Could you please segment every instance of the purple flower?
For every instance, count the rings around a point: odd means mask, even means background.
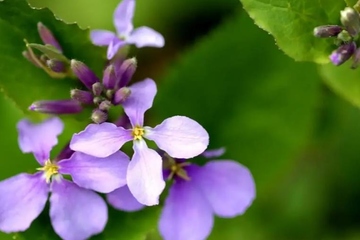
[[[111,123],[91,124],[83,131],[74,135],[70,143],[70,148],[74,150],[98,157],[106,157],[116,152],[127,142],[132,140],[133,144],[134,154],[127,170],[127,184],[131,192],[140,203],[146,205],[157,205],[159,197],[165,186],[162,174],[162,157],[155,151],[148,148],[144,138],[154,141],[158,147],[168,153],[170,156],[178,158],[190,158],[199,154],[205,150],[208,144],[209,138],[208,134],[204,128],[192,119],[182,116],[176,116],[168,118],[154,128],[144,126],[144,114],[152,105],[157,90],[155,82],[150,78],[129,87],[131,94],[123,103],[123,107],[126,114],[130,120],[132,128],[128,130]]]
[[[76,240],[88,238],[103,231],[108,218],[106,202],[98,195],[89,189],[105,193],[110,192],[126,184],[126,171],[129,160],[127,156],[120,151],[106,158],[101,159],[76,152],[68,159],[63,159],[57,162],[50,160],[50,151],[58,142],[57,137],[63,130],[63,123],[57,118],[51,118],[40,124],[33,124],[26,120],[20,121],[17,126],[19,133],[19,141],[20,149],[25,153],[33,153],[37,161],[42,167],[38,168],[39,172],[32,174],[22,173],[0,182],[0,230],[7,233],[27,230],[33,221],[44,209],[50,191],[50,216],[52,225],[56,233],[65,240]],[[62,178],[62,173],[71,175],[73,182]]]
[[[174,176],[174,182],[169,191],[169,195],[165,201],[164,207],[159,222],[159,229],[161,234],[165,240],[179,240],[186,239],[199,240],[206,239],[211,232],[213,226],[214,214],[220,217],[227,218],[231,218],[243,214],[252,203],[255,197],[255,184],[252,176],[248,169],[235,161],[229,160],[213,160],[202,166],[192,165],[176,159],[172,159],[173,164],[170,166],[171,172],[170,176]],[[222,154],[222,150],[204,154],[214,156]],[[185,173],[186,178],[182,177]]]
[[[95,30],[91,31],[91,39],[94,44],[100,46],[108,46],[107,55],[107,59],[112,59],[121,47],[126,45],[133,44],[139,48],[148,46],[151,47],[164,47],[164,39],[162,35],[154,30],[148,27],[144,26],[134,29],[133,28],[132,20],[133,18],[135,7],[135,0],[124,0],[116,7],[114,14],[114,24],[116,28],[117,34],[107,30]]]

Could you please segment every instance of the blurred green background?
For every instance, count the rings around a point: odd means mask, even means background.
[[[132,49],[130,55],[138,57],[139,67],[133,80],[140,80],[145,77],[153,77],[158,83],[158,93],[153,108],[148,113],[153,125],[165,118],[177,114],[184,114],[199,121],[209,131],[211,140],[210,147],[215,148],[224,146],[228,149],[225,158],[234,159],[250,168],[257,184],[257,199],[244,215],[233,219],[217,219],[210,239],[232,240],[243,239],[255,240],[284,239],[318,239],[331,240],[340,239],[351,240],[360,239],[360,111],[331,92],[323,83],[316,64],[295,62],[278,49],[272,37],[257,27],[236,0],[183,0],[179,1],[157,0],[137,0],[135,26],[148,25],[165,35],[166,45],[163,49],[146,48],[138,50]],[[68,22],[78,22],[79,26],[113,30],[112,13],[119,0],[30,0],[33,6],[48,7],[59,17]],[[31,155],[22,155],[17,145],[16,122],[24,116],[12,102],[0,95],[0,108],[3,116],[0,123],[2,158],[0,162],[1,180],[23,171],[32,172],[37,166]],[[154,215],[145,213],[125,214],[133,226],[129,229],[123,228],[117,231],[137,231],[137,224],[142,224],[142,231],[149,234],[134,236],[132,239],[157,239],[156,222],[159,208],[155,208]],[[130,239],[120,233],[95,239]],[[122,224],[121,219],[109,221],[114,233],[116,226]],[[16,235],[0,235],[0,239],[23,239]],[[25,239],[41,239],[37,236]]]

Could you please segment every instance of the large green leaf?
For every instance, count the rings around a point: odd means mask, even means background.
[[[279,48],[291,57],[298,61],[313,61],[319,63],[325,63],[329,61],[328,56],[331,51],[333,43],[332,39],[326,40],[313,37],[313,29],[318,25],[339,24],[340,11],[344,8],[346,4],[343,0],[321,0],[317,1],[311,0],[248,0],[239,0],[243,3],[244,8],[254,20],[257,25],[273,35]]]
[[[351,64],[347,63],[343,65],[338,67],[331,64],[323,65],[324,66],[319,66],[319,70],[322,75],[325,82],[327,84],[337,93],[356,106],[360,107],[360,73],[358,69],[350,69],[350,65]]]
[[[65,56],[70,59],[74,58],[83,61],[100,75],[104,61],[104,49],[99,48],[92,45],[89,39],[89,31],[80,29],[76,24],[67,24],[58,19],[47,9],[34,9],[29,6],[25,0],[5,0],[0,3],[0,75],[0,89],[11,99],[12,99],[21,110],[25,111],[34,100],[69,98],[69,93],[70,89],[78,85],[79,81],[72,79],[53,79],[49,76],[41,69],[34,66],[30,63],[22,56],[22,52],[26,49],[24,39],[31,43],[42,43],[37,31],[37,23],[41,22],[47,26],[54,34],[63,48]]]
[[[256,27],[243,11],[240,17],[230,19],[227,23],[200,42],[182,58],[162,80],[158,88],[158,93],[152,110],[157,113],[154,124],[173,115],[184,115],[195,119],[205,127],[210,134],[210,148],[215,148],[223,146],[227,148],[226,159],[234,159],[249,167],[253,174],[257,185],[257,199],[249,212],[241,218],[248,219],[262,211],[260,206],[266,202],[270,194],[276,190],[280,175],[284,174],[302,148],[306,143],[313,127],[320,84],[315,65],[308,63],[296,63],[277,50],[273,43],[272,38]],[[236,232],[239,227],[239,221],[235,220],[224,220],[223,228],[217,228],[219,232],[215,231],[213,236],[223,237],[224,230],[226,224],[226,232]],[[241,232],[237,234],[221,239],[239,239]],[[257,239],[252,236],[244,239]]]

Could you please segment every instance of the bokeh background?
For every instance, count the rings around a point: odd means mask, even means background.
[[[278,49],[273,38],[254,24],[237,0],[137,0],[134,26],[149,26],[164,34],[167,45],[162,49],[147,48],[138,50],[132,49],[129,55],[138,57],[139,67],[133,80],[137,81],[147,77],[154,78],[158,84],[158,93],[153,108],[148,112],[150,125],[158,123],[163,119],[176,114],[189,116],[203,124],[210,134],[210,147],[215,148],[224,146],[227,150],[225,158],[235,160],[247,166],[253,173],[257,186],[257,198],[245,214],[233,219],[216,219],[215,226],[209,239],[230,240],[244,239],[248,240],[315,239],[333,240],[337,239],[354,240],[360,238],[360,111],[335,94],[322,83],[322,77],[315,64],[295,62]],[[87,27],[113,30],[112,15],[119,0],[29,0],[33,6],[48,7],[59,17],[68,22],[76,22],[83,28]],[[11,102],[0,95],[0,146],[1,152],[0,175],[1,180],[23,171],[32,172],[37,166],[31,155],[22,155],[17,144],[16,122],[25,116]],[[109,227],[105,232],[119,232],[97,237],[93,239],[145,239],[159,239],[156,227],[156,220],[161,207],[132,214],[111,212]],[[46,212],[25,235],[0,235],[0,239],[56,239],[42,234],[51,227],[42,224],[49,220]],[[125,232],[139,232],[128,237]],[[61,142],[66,143],[67,137],[62,136]]]

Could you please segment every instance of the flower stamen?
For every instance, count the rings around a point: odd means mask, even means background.
[[[132,135],[135,141],[136,140],[141,140],[143,135],[144,135],[145,131],[144,128],[137,126],[133,128],[132,131]]]
[[[56,163],[52,163],[50,159],[48,159],[44,164],[44,166],[40,168],[36,168],[38,169],[36,170],[43,171],[46,179],[47,184],[48,183],[50,183],[51,177],[54,175],[58,174],[59,167]]]

